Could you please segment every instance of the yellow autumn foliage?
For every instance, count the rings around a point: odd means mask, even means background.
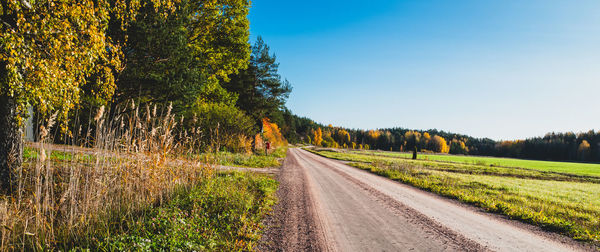
[[[450,149],[446,141],[443,137],[436,135],[434,135],[432,139],[431,137],[430,144],[432,151],[442,153],[448,153]]]
[[[274,148],[287,145],[287,140],[283,137],[277,124],[270,122],[270,119],[269,119],[265,117],[262,121],[263,126],[263,130],[262,134],[264,139],[265,140],[270,143],[272,149],[273,148]]]

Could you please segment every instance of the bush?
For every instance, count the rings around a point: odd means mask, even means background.
[[[209,149],[219,151],[224,149],[236,152],[249,152],[251,149],[250,138],[256,131],[254,120],[239,109],[233,106],[221,103],[207,103],[199,102],[195,107],[190,110],[186,123],[188,129],[193,129],[201,132],[202,144],[201,148],[205,150]]]

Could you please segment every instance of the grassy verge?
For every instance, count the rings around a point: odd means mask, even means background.
[[[544,171],[548,171],[566,173],[570,173],[579,175],[600,176],[600,164],[588,163],[566,162],[531,160],[508,158],[473,156],[438,154],[419,154],[417,159],[427,160],[470,164],[494,166],[515,167],[534,169]],[[352,151],[351,153],[362,155],[369,155],[385,157],[402,158],[409,159],[412,157],[412,153],[377,151]]]
[[[162,206],[150,209],[136,220],[123,226],[124,232],[108,236],[99,242],[93,250],[121,251],[125,250],[158,251],[202,251],[207,250],[230,251],[243,251],[252,250],[255,243],[261,238],[261,220],[276,201],[275,194],[278,182],[266,176],[256,175],[245,173],[224,173],[217,175],[213,178],[205,180],[189,189],[182,189],[177,191],[170,202]]]
[[[220,152],[213,154],[202,154],[200,158],[203,160],[210,156],[210,158],[214,158],[215,162],[221,165],[228,166],[234,166],[255,168],[259,168],[276,167],[280,166],[282,161],[286,156],[287,151],[288,147],[279,147],[272,152],[267,155],[263,152],[257,152],[249,154],[242,153]]]
[[[194,153],[199,146],[198,136],[176,137],[187,130],[177,123],[169,108],[158,117],[147,105],[145,110],[128,110],[120,107],[113,113],[98,112],[92,126],[94,131],[89,131],[81,137],[66,140],[70,142],[84,144],[90,147],[64,146],[49,144],[54,141],[44,132],[40,135],[41,143],[30,143],[24,148],[24,164],[15,170],[10,193],[0,195],[0,251],[48,251],[87,250],[98,251],[144,250],[158,251],[249,250],[260,235],[260,220],[274,202],[275,181],[265,176],[238,173],[224,174],[215,173],[215,158],[200,159],[186,153]],[[253,166],[269,166],[282,154],[278,152],[257,161],[245,161]],[[50,119],[44,130],[53,128]],[[119,115],[109,119],[108,114]]]
[[[263,152],[257,152],[248,154],[244,153],[220,152],[216,153],[206,153],[199,155],[198,160],[210,160],[225,166],[235,166],[255,168],[277,167],[281,165],[281,161],[286,157],[288,148],[286,147],[279,147],[267,155]],[[82,153],[78,152],[72,153],[59,150],[54,150],[50,152],[50,159],[54,161],[70,162],[74,160],[77,160],[81,162],[92,162],[96,161],[95,156],[91,154]],[[32,147],[25,147],[23,155],[24,162],[35,162],[37,158],[39,158],[38,150]]]
[[[409,160],[352,153],[344,153],[329,151],[314,151],[324,157],[353,161],[352,166],[454,199],[483,208],[487,211],[503,214],[512,218],[536,225],[548,230],[562,233],[579,240],[589,241],[600,244],[600,183],[597,177],[555,173],[531,169],[500,167],[492,167],[484,165],[448,163],[420,160]]]
[[[27,146],[24,151],[24,164],[19,174],[19,193],[7,196],[0,195],[0,250],[79,250],[88,249],[104,251],[139,250],[177,250],[181,251],[200,250],[249,250],[260,237],[260,221],[274,203],[277,182],[270,177],[248,173],[230,173],[213,175],[213,161],[206,164],[183,158],[175,160],[143,153],[93,152],[87,150],[59,150],[61,146],[51,146],[57,150],[47,149],[42,153],[40,149]],[[259,159],[275,159],[286,155],[283,149]]]

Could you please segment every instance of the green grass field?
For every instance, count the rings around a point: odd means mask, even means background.
[[[549,171],[585,175],[600,176],[600,164],[585,163],[567,162],[540,161],[536,160],[528,160],[509,158],[487,157],[438,154],[419,154],[417,159],[427,160],[459,163],[485,165],[510,167],[514,167],[534,169],[545,171]],[[412,158],[412,153],[377,151],[352,151],[352,153],[389,157],[404,158]]]
[[[427,160],[413,160],[402,158],[394,153],[370,151],[366,152],[319,150],[310,150],[315,153],[330,158],[352,161],[349,165],[438,194],[480,207],[487,211],[502,214],[521,221],[539,226],[547,230],[562,233],[577,239],[594,243],[596,246],[600,245],[600,176],[593,176],[593,169],[584,173],[582,168],[575,173],[561,166],[562,162],[544,162],[553,164],[544,168],[526,166],[533,161],[525,160],[507,159],[504,166],[491,165],[479,161],[478,157],[460,157],[464,159]],[[510,167],[506,164],[517,164],[522,167]],[[492,158],[482,158],[486,160],[496,160]],[[577,163],[568,163],[576,167]],[[432,156],[445,157],[440,155],[427,155]],[[447,155],[448,158],[459,157]]]

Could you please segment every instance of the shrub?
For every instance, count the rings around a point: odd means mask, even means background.
[[[207,103],[199,102],[188,114],[186,123],[187,127],[202,132],[201,137],[202,141],[200,141],[202,150],[210,149],[216,151],[224,149],[232,151],[247,151],[250,145],[248,143],[248,136],[252,136],[256,129],[253,119],[237,108],[233,106],[221,103]]]

